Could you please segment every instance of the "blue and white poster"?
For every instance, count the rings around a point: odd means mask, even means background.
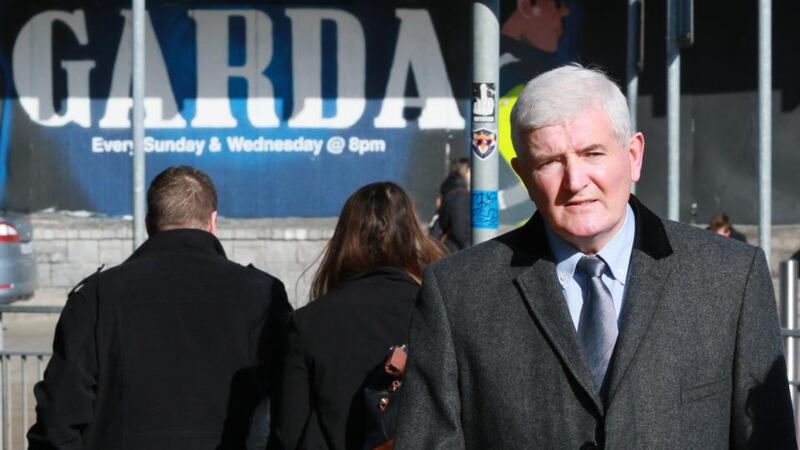
[[[361,184],[386,179],[397,181],[418,198],[434,193],[444,171],[447,150],[455,157],[468,154],[465,126],[469,78],[469,46],[464,44],[469,18],[466,11],[445,5],[408,7],[387,2],[359,5],[238,4],[149,1],[146,25],[146,90],[145,109],[147,181],[168,165],[190,164],[208,172],[218,185],[221,214],[234,217],[336,216],[344,199]],[[5,208],[31,210],[49,207],[89,210],[114,215],[131,212],[132,116],[131,86],[132,14],[126,3],[11,1],[2,5],[2,118],[0,132],[0,201]]]

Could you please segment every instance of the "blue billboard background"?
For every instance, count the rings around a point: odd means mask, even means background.
[[[147,180],[169,165],[190,164],[208,172],[219,186],[221,214],[234,217],[336,216],[344,199],[361,184],[388,179],[403,183],[425,206],[444,172],[447,148],[453,157],[467,155],[465,132],[468,47],[449,45],[469,23],[462,9],[401,8],[390,3],[366,7],[312,7],[201,5],[149,2],[149,18],[155,38],[148,41],[147,97],[160,102],[147,129]],[[4,6],[1,62],[4,91],[0,135],[2,206],[9,209],[34,210],[49,207],[90,210],[115,215],[131,213],[130,106],[119,105],[129,87],[129,65],[119,53],[129,52],[130,12],[121,7],[73,4],[51,7],[19,3]],[[226,55],[218,74],[209,74],[209,59],[218,58]],[[264,83],[272,89],[264,96]],[[49,66],[51,75],[41,74]]]

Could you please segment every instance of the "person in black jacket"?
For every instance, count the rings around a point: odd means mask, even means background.
[[[289,329],[288,348],[283,376],[282,408],[278,431],[286,449],[362,449],[364,444],[364,409],[361,393],[366,378],[375,367],[382,364],[390,347],[407,342],[409,320],[424,266],[442,256],[442,249],[421,230],[412,202],[404,191],[394,183],[382,182],[367,185],[359,189],[346,201],[333,235],[325,250],[321,264],[313,282],[310,296],[313,301],[293,314]]]
[[[213,183],[205,173],[187,166],[170,167],[154,179],[147,193],[147,230],[150,237],[125,262],[114,268],[93,274],[72,290],[57,325],[52,356],[42,380],[35,388],[37,421],[28,433],[29,449],[166,450],[183,449],[202,450],[244,448],[252,412],[277,381],[279,360],[290,309],[283,283],[263,271],[230,262],[216,236],[217,198]]]
[[[431,236],[443,244],[451,254],[471,246],[471,199],[469,190],[471,174],[469,158],[460,158],[451,163],[449,175],[441,185],[439,201],[436,220],[431,230]]]

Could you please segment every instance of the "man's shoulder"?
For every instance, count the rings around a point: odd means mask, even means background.
[[[228,262],[237,266],[236,270],[240,270],[244,277],[245,276],[253,278],[254,280],[258,280],[262,282],[283,286],[283,282],[279,279],[273,275],[261,269],[257,268],[254,264],[250,263],[245,266],[239,264],[231,261]]]
[[[681,246],[695,246],[700,243],[734,252],[752,250],[754,247],[744,242],[714,233],[701,227],[693,225],[669,220],[665,219],[661,219],[665,230],[670,240],[671,244]]]
[[[662,219],[670,244],[677,256],[686,262],[691,261],[700,262],[708,266],[706,270],[712,270],[722,263],[729,266],[735,265],[736,260],[748,265],[760,249],[744,242],[717,234],[696,226]]]
[[[129,259],[118,265],[98,272],[88,279],[89,282],[99,283],[105,286],[123,286],[130,281],[139,281],[153,278],[161,280],[163,272],[170,273],[173,280],[185,280],[193,283],[197,281],[198,276],[208,277],[218,280],[227,280],[228,285],[246,290],[269,289],[276,287],[283,288],[283,283],[273,275],[256,267],[252,264],[243,265],[224,257],[180,259],[164,259],[154,256],[143,258]]]

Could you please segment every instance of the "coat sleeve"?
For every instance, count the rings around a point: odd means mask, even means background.
[[[284,284],[276,280],[273,285],[269,297],[270,305],[269,318],[265,330],[265,336],[263,339],[264,350],[267,352],[262,356],[263,361],[270,367],[270,384],[274,386],[279,386],[281,382],[281,376],[286,347],[286,342],[290,316],[292,312],[292,307],[288,300]]]
[[[283,448],[288,449],[296,449],[302,441],[311,413],[310,370],[308,366],[305,347],[296,321],[293,316],[290,322],[287,343],[287,348],[283,371],[283,382],[282,387],[280,417],[277,431]]]
[[[422,288],[418,297],[412,317],[409,341],[409,359],[401,394],[396,441],[396,449],[459,449],[465,447],[461,421],[461,409],[457,363],[453,338],[447,312],[433,270],[429,267],[425,273]]]
[[[279,393],[281,388],[283,361],[285,356],[287,328],[292,308],[289,302],[283,283],[274,279],[267,299],[270,305],[268,319],[263,331],[261,342],[260,355],[262,362],[268,369],[268,393],[253,410],[247,440],[247,448],[280,448],[276,434],[271,431],[277,426],[273,418],[279,417],[280,411],[280,402]]]
[[[53,347],[53,353],[44,374],[44,379],[34,387],[34,394],[37,402],[36,411],[36,422],[28,432],[29,450],[57,449],[79,450],[85,447],[84,434],[93,420],[98,375],[97,354],[95,333],[97,318],[97,306],[94,283],[89,282],[87,286],[71,293],[57,323]]]
[[[771,278],[763,251],[756,249],[747,280],[740,311],[736,342],[733,381],[733,396],[731,426],[731,447],[739,449],[797,448],[793,415],[787,379],[786,367]]]

